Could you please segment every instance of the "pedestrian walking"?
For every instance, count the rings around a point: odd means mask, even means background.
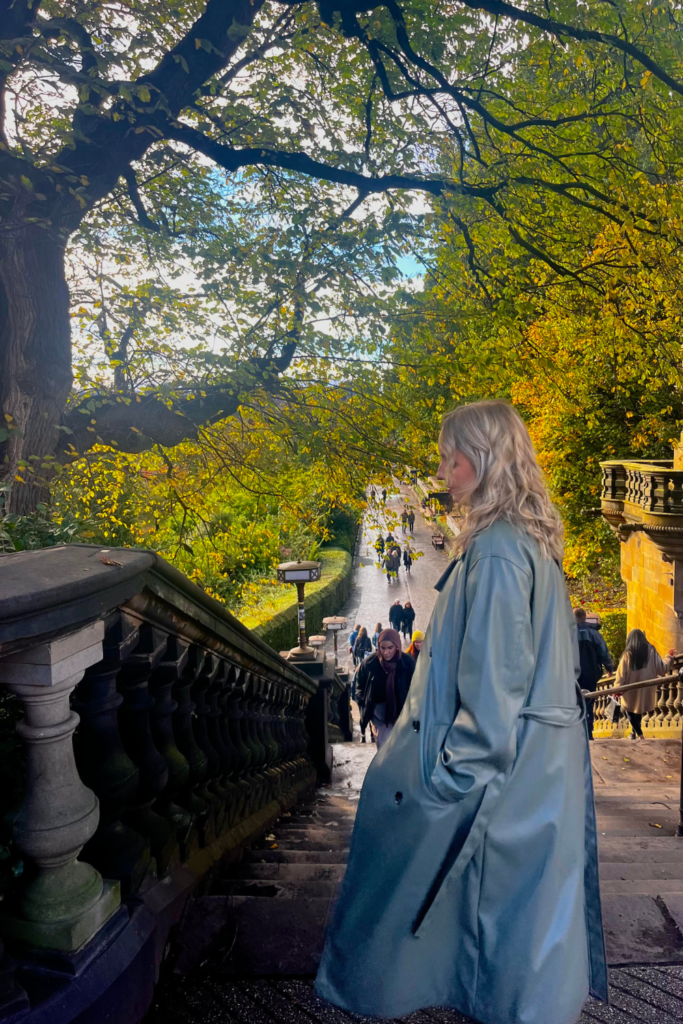
[[[358,687],[358,680],[360,668],[359,664],[354,673],[351,688],[351,699],[356,702],[359,710],[359,719],[362,719],[362,708],[360,702],[360,695]],[[361,738],[361,743],[366,743],[366,732],[367,726],[363,726],[361,720],[360,724]]]
[[[354,663],[357,664],[363,661],[366,656],[371,653],[373,649],[371,640],[367,633],[367,629],[362,627],[355,642],[353,647]]]
[[[382,490],[382,499],[384,504],[386,504],[387,495],[387,491],[385,487]]]
[[[380,534],[377,538],[374,545],[379,557],[383,555],[385,548],[385,544],[383,536]]]
[[[371,487],[370,494],[370,500],[372,504],[375,504],[376,500],[376,493],[374,487]]]
[[[372,639],[373,645],[376,650],[379,636],[382,631],[382,623],[378,622],[375,628],[375,632]]]
[[[395,548],[392,548],[385,556],[384,564],[388,579],[390,583],[398,579],[398,573],[400,566],[400,557]]]
[[[633,629],[628,634],[625,648],[617,669],[615,687],[630,683],[658,677],[668,673],[671,663],[671,656],[676,652],[670,651],[666,659],[662,659],[658,652],[648,641],[645,633],[639,629]],[[656,686],[651,686],[621,694],[620,701],[625,710],[631,726],[630,738],[634,741],[643,740],[642,723],[643,716],[652,712],[656,705]]]
[[[400,627],[404,639],[410,639],[412,634],[415,617],[415,613],[411,601],[406,601],[402,611]]]
[[[412,566],[412,557],[410,549],[406,547],[403,552],[403,563],[406,573],[409,574]]]
[[[408,518],[408,514],[405,508],[401,514],[400,518],[401,524],[401,529],[403,534],[406,534],[407,530]]]
[[[403,712],[367,773],[359,803],[342,894],[328,932],[315,987],[318,994],[350,1014],[396,1019],[427,1007],[447,1007],[485,1024],[575,1024],[589,994],[607,1002],[608,982],[598,883],[597,840],[589,749],[582,696],[575,682],[573,625],[562,567],[562,523],[548,496],[527,429],[516,410],[497,399],[460,407],[444,418],[439,443],[441,462],[437,475],[467,514],[455,543],[457,554],[436,586],[439,593],[428,630],[429,656],[418,658]],[[372,703],[372,689],[367,685],[366,719]],[[375,654],[361,666],[368,673]]]
[[[358,691],[362,701],[361,724],[365,726],[370,725],[379,752],[391,733],[401,713],[407,697],[415,667],[414,661],[401,651],[400,635],[394,630],[390,629],[380,633],[378,650],[364,661],[359,671]]]
[[[585,693],[593,692],[603,674],[603,669],[610,673],[614,671],[614,663],[604,639],[600,634],[598,621],[588,621],[585,609],[581,607],[576,607],[573,612],[577,628],[580,659],[580,674],[578,679],[579,685]],[[589,740],[593,740],[594,708],[594,700],[586,701],[587,713],[586,718]]]
[[[403,607],[398,599],[389,607],[389,620],[392,628],[398,632],[400,631],[403,617]]]
[[[349,653],[352,654],[353,662],[354,666],[357,664],[355,656],[353,652],[355,642],[358,636],[361,629],[361,625],[357,624],[354,630],[350,633],[349,638]]]
[[[413,534],[414,530],[415,518],[415,514],[412,508],[411,508],[408,515],[408,524],[410,533]]]
[[[406,653],[416,661],[422,648],[425,637],[425,633],[419,630],[415,630],[412,634],[410,646],[407,649]]]

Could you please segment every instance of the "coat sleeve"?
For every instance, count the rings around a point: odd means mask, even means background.
[[[598,646],[600,662],[603,667],[608,672],[614,672],[614,663],[604,638],[599,632],[595,633]]]
[[[431,777],[431,782],[438,795],[446,801],[455,801],[477,790],[483,790],[496,775],[506,770],[516,757],[516,734],[519,713],[524,705],[533,676],[534,656],[531,617],[532,575],[513,562],[501,556],[484,556],[470,570],[466,585],[467,616],[457,671],[459,706],[454,722],[448,732]]]

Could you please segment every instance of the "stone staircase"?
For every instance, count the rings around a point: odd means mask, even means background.
[[[355,816],[356,803],[321,788],[313,800],[299,805],[292,812],[284,814],[256,846],[246,851],[240,863],[231,865],[214,884],[209,895],[196,899],[184,923],[175,969],[180,973],[186,973],[210,955],[211,963],[220,962],[222,974],[237,977],[289,976],[315,975],[322,947],[325,926],[344,874]]]

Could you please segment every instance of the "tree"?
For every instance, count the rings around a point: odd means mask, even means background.
[[[256,338],[250,357],[235,362],[219,381],[178,396],[174,387],[141,395],[123,387],[115,372],[126,362],[126,344],[112,350],[114,378],[81,406],[76,418],[62,418],[71,387],[69,295],[63,266],[68,240],[98,217],[123,209],[134,216],[142,232],[172,238],[175,232],[169,208],[147,209],[155,179],[169,182],[179,166],[200,180],[209,162],[236,180],[256,168],[265,182],[328,182],[339,195],[326,231],[348,222],[363,230],[358,211],[368,196],[415,189],[496,219],[522,254],[567,276],[577,275],[577,267],[560,262],[544,235],[536,238],[537,209],[552,201],[574,216],[593,215],[650,230],[646,215],[621,194],[624,179],[635,171],[631,160],[612,150],[611,125],[641,120],[643,110],[671,127],[658,143],[672,152],[678,143],[681,39],[676,4],[574,6],[569,0],[521,8],[494,0],[441,3],[388,0],[382,4],[225,0],[151,5],[132,0],[103,5],[81,0],[0,0],[0,182],[0,399],[7,423],[2,442],[3,476],[11,482],[31,459],[49,469],[63,427],[82,449],[100,438],[124,448],[171,444],[196,433],[198,424],[232,415],[245,392],[267,385],[272,390],[293,359],[308,309],[303,280],[293,279],[288,335],[261,346]],[[560,98],[561,77],[550,105],[538,85],[536,70],[555,79],[583,61],[585,69]],[[11,496],[15,508],[31,508],[41,490],[29,477]],[[477,260],[466,218],[455,213],[474,268]],[[661,174],[650,146],[648,173]],[[79,432],[84,409],[95,422]]]

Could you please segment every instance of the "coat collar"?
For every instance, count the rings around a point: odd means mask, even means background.
[[[453,559],[445,571],[435,585],[434,589],[441,592],[460,559],[460,555],[457,558]]]

